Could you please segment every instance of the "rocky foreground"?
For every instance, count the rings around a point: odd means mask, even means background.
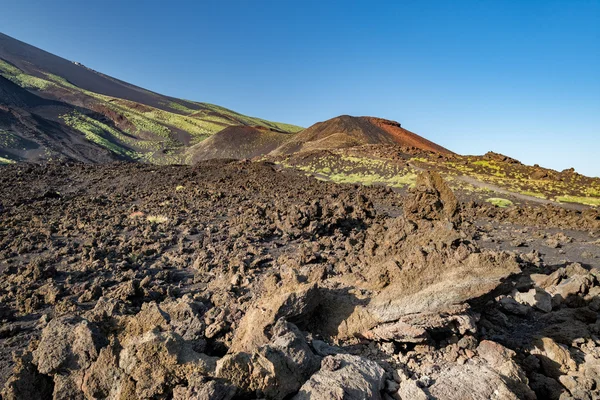
[[[591,209],[583,212],[546,207],[500,211],[490,206],[460,203],[436,173],[425,173],[405,197],[384,189],[325,183],[268,164],[218,161],[192,167],[119,164],[101,166],[60,164],[41,166],[17,165],[0,168],[0,377],[3,399],[534,399],[600,399],[600,279],[599,262],[600,213]],[[567,257],[563,262],[544,262],[545,252]],[[516,222],[527,227],[505,229]]]

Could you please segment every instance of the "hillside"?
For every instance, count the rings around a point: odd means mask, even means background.
[[[187,158],[188,162],[195,163],[201,160],[224,158],[243,159],[248,159],[268,154],[276,148],[294,137],[294,135],[261,127],[239,126],[234,126],[226,128],[207,139],[189,148],[187,152],[188,156]]]
[[[203,140],[229,126],[257,126],[284,132],[297,132],[302,128],[243,115],[216,105],[179,99],[155,93],[108,76],[77,63],[64,59],[0,33],[0,75],[40,98],[62,102],[61,109],[57,109],[48,117],[54,121],[61,120],[55,128],[64,136],[76,131],[102,153],[111,152],[113,157],[157,163],[180,163],[184,161],[184,152],[187,147]],[[105,161],[107,157],[91,158],[81,157],[65,150],[64,154],[59,151],[59,157],[91,162]],[[28,153],[8,160],[17,161],[37,161],[48,159],[43,151],[30,158]],[[61,143],[49,139],[40,145],[55,157]],[[10,102],[8,96],[3,103],[6,111],[20,109],[27,112],[29,106]],[[1,137],[21,135],[22,129],[17,124],[0,132]]]
[[[75,129],[68,126],[59,116],[73,112],[74,108],[70,105],[62,102],[46,99],[31,93],[10,81],[0,75],[0,163],[7,163],[24,160],[31,161],[39,161],[66,158],[88,162],[103,162],[127,159],[126,153],[108,151],[109,146],[115,146],[106,135],[99,131],[95,137],[96,141],[102,141],[106,146],[98,146]]]
[[[273,151],[272,155],[290,154],[318,150],[329,150],[347,148],[370,144],[394,144],[442,153],[451,154],[450,151],[403,128],[397,122],[371,117],[355,117],[344,115],[323,122],[317,123],[299,133],[292,139]]]
[[[373,144],[332,150],[314,150],[282,155],[270,155],[267,159],[286,168],[297,169],[323,180],[344,183],[386,186],[395,190],[404,191],[415,186],[417,175],[423,171],[436,171],[447,181],[450,187],[458,193],[464,201],[490,202],[505,207],[515,204],[563,205],[563,207],[580,208],[584,206],[600,206],[600,178],[587,177],[569,169],[560,172],[538,166],[528,166],[512,158],[492,152],[479,156],[467,156],[436,152],[391,144]]]
[[[40,162],[63,159],[94,163],[120,160],[167,164],[195,163],[201,160],[220,158],[248,159],[253,158],[266,158],[284,167],[294,168],[333,182],[384,185],[398,189],[413,186],[416,175],[423,170],[437,170],[448,180],[453,189],[466,193],[475,200],[492,201],[502,204],[525,202],[552,204],[600,205],[600,180],[582,176],[569,170],[561,172],[523,165],[515,160],[492,153],[482,156],[461,156],[406,129],[396,122],[373,117],[356,117],[344,115],[314,124],[306,129],[246,116],[215,105],[178,99],[152,92],[92,70],[78,63],[64,59],[4,35],[0,34],[0,164],[24,161]]]

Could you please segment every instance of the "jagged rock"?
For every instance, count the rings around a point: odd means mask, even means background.
[[[170,316],[166,313],[154,302],[149,302],[142,305],[141,310],[127,321],[125,331],[123,335],[123,340],[125,341],[130,337],[136,337],[159,327],[162,330],[166,330],[170,320]]]
[[[591,379],[595,382],[597,388],[600,388],[600,354],[598,354],[600,351],[596,346],[594,353],[589,353],[585,355],[584,360],[585,362],[581,369],[583,372],[585,377]]]
[[[53,395],[53,400],[85,400],[84,394],[81,390],[82,378],[82,372],[77,372],[69,375],[55,374],[53,377],[54,388]]]
[[[129,338],[120,354],[119,367],[135,381],[135,391],[138,397],[147,398],[163,394],[169,386],[173,386],[190,373],[195,372],[205,375],[214,373],[216,359],[194,351],[190,343],[185,342],[180,336],[172,332],[162,332],[150,331],[141,336]]]
[[[518,302],[512,297],[502,295],[504,296],[500,296],[496,299],[501,308],[507,312],[512,314],[524,316],[528,315],[531,311],[531,308],[527,305],[522,304]]]
[[[171,328],[185,340],[192,343],[194,350],[199,352],[203,351],[206,344],[205,336],[208,337],[205,333],[206,328],[204,323],[201,318],[205,310],[204,304],[191,300],[188,296],[175,301],[171,301],[161,304],[161,308],[169,315],[170,319],[169,324]]]
[[[53,399],[68,399],[83,399],[81,388],[83,381],[83,373],[98,357],[100,349],[106,342],[105,338],[100,334],[94,324],[80,317],[67,316],[51,320],[43,330],[39,345],[33,353],[33,363],[36,364],[39,372],[52,376],[54,385]]]
[[[317,286],[313,284],[299,284],[295,282],[290,282],[280,287],[267,291],[245,315],[241,321],[237,330],[231,348],[231,353],[244,352],[250,352],[269,341],[265,333],[268,327],[274,325],[280,317],[292,320],[305,318],[316,308],[320,301]]]
[[[33,353],[33,361],[42,374],[54,374],[87,369],[98,356],[99,351],[105,341],[99,333],[93,324],[82,318],[69,316],[51,320],[49,324],[43,329],[41,338],[38,347]]]
[[[564,303],[568,305],[578,307],[584,304],[583,298],[593,283],[593,278],[588,274],[584,275],[574,275],[561,280],[559,284],[548,288],[548,292],[553,295],[554,303],[559,304]]]
[[[474,253],[459,261],[449,261],[444,265],[429,263],[398,271],[393,282],[371,301],[366,307],[357,307],[349,320],[373,321],[371,327],[360,333],[368,337],[393,340],[421,341],[424,337],[423,329],[444,328],[451,322],[461,334],[475,330],[476,317],[469,313],[465,301],[487,294],[500,284],[502,279],[521,270],[513,257],[500,253]],[[398,335],[395,339],[394,334]]]
[[[444,265],[425,265],[405,271],[399,271],[394,283],[387,288],[369,304],[368,309],[380,321],[394,321],[405,315],[425,312],[430,313],[444,310],[446,308],[464,303],[468,300],[487,294],[499,285],[501,280],[512,274],[519,272],[520,268],[513,257],[505,253],[483,252],[468,255],[465,259],[458,262],[448,262]]]
[[[328,344],[323,341],[319,340],[313,340],[311,344],[313,349],[314,349],[316,354],[323,357],[330,355],[333,355],[345,352],[342,349]]]
[[[302,385],[319,367],[318,358],[314,355],[297,327],[280,319],[273,329],[273,336],[270,342],[251,353],[242,352],[225,356],[217,362],[216,376],[230,381],[244,391],[248,392],[261,391],[268,399],[282,399],[298,390]]]
[[[178,386],[173,389],[173,400],[230,400],[236,395],[236,388],[220,380],[208,380],[207,378],[197,374],[193,374],[187,378],[188,382],[187,386]]]
[[[597,278],[593,271],[589,271],[584,268],[578,263],[575,263],[563,268],[560,268],[548,276],[536,276],[536,284],[553,296],[553,305],[557,306],[563,303],[572,307],[582,307],[585,303],[584,297],[591,288],[597,285]]]
[[[0,395],[1,398],[5,400],[44,399],[48,399],[52,397],[53,389],[53,383],[50,377],[39,373],[35,365],[31,362],[32,358],[31,354],[15,359],[16,363],[13,369],[13,374],[7,381]]]
[[[458,202],[454,194],[439,174],[434,171],[425,171],[417,176],[415,188],[411,189],[411,196],[408,197],[404,205],[404,210],[405,216],[409,219],[450,220],[454,219],[458,209]]]
[[[121,385],[121,380],[123,373],[118,366],[118,351],[111,346],[108,346],[101,349],[98,358],[84,374],[82,389],[83,393],[89,398],[108,398],[106,399],[118,398],[117,393]]]
[[[465,305],[452,306],[450,305],[441,312],[412,314],[402,317],[396,322],[379,325],[361,335],[365,338],[373,340],[393,340],[398,342],[415,343],[423,343],[430,339],[429,331],[434,329],[438,331],[454,331],[459,334],[463,335],[467,333],[475,333],[477,317],[469,312],[469,307]]]
[[[419,343],[426,342],[429,338],[429,336],[426,329],[422,327],[412,325],[402,321],[398,321],[392,323],[379,325],[372,329],[362,334],[364,338],[372,340],[392,340],[400,342]]]
[[[593,389],[595,385],[594,381],[583,376],[579,375],[562,375],[557,379],[571,394],[575,398],[588,399],[592,398],[590,394]]]
[[[428,400],[429,396],[418,386],[416,381],[412,380],[406,380],[401,382],[398,390],[395,397],[401,400]]]
[[[477,352],[481,358],[485,360],[491,368],[503,376],[508,387],[521,399],[528,399],[535,400],[535,393],[528,387],[528,380],[525,374],[513,359],[517,354],[515,352],[495,342],[487,340],[482,340],[477,348]]]
[[[106,297],[100,297],[92,310],[88,311],[85,315],[90,321],[97,322],[110,318],[121,312],[123,304],[118,301],[118,300]]]
[[[329,368],[323,368],[313,375],[310,378],[301,388],[297,395],[292,398],[296,400],[346,400],[381,399],[380,393],[384,386],[384,379],[385,371],[376,363],[367,359],[357,356],[342,354],[332,356],[328,356],[324,360],[331,357],[335,360],[340,362],[340,366],[332,370]]]

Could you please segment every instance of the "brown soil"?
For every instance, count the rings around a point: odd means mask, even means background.
[[[382,129],[392,135],[398,145],[439,153],[448,154],[452,154],[452,152],[447,149],[401,127],[400,123],[379,118],[369,117],[362,117],[364,118],[374,125]]]

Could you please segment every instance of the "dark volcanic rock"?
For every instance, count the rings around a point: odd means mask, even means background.
[[[539,232],[529,227],[501,229],[499,221],[518,220],[582,225],[585,230],[597,223],[597,212],[560,212],[551,207],[517,208],[487,216],[489,210],[460,204],[438,175],[425,173],[407,198],[383,188],[325,183],[264,163],[211,161],[193,167],[132,164],[88,165],[13,165],[0,168],[0,202],[4,208],[0,229],[0,373],[3,399],[167,399],[412,398],[416,399],[503,398],[600,398],[599,296],[600,286],[597,259],[583,257],[583,252],[594,254],[594,235],[582,230]],[[568,249],[569,262],[546,263],[548,252]],[[528,244],[526,248],[510,247],[511,253],[501,250],[516,241]],[[548,248],[547,239],[557,240],[562,247]],[[483,233],[496,241],[483,241]]]

